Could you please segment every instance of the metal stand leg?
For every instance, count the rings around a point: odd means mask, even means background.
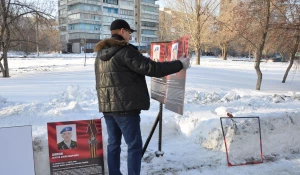
[[[161,113],[160,113],[161,115],[159,117],[159,131],[158,146],[158,151],[155,152],[157,158],[158,157],[163,156],[164,153],[161,148],[162,146],[162,103],[160,103],[160,109]]]
[[[159,121],[160,116],[160,112],[159,112],[157,117],[154,123],[154,125],[153,125],[149,135],[147,139],[143,148],[142,156],[142,158],[146,150],[151,139],[154,132]]]
[[[148,137],[143,148],[142,154],[142,158],[144,154],[152,137],[158,123],[160,123],[159,130],[159,136],[158,151],[155,152],[155,153],[157,157],[162,156],[163,156],[163,152],[161,151],[162,129],[162,105],[164,104],[160,103],[160,109],[153,126],[152,127],[152,128]]]

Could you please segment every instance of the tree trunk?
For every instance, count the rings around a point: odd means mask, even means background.
[[[266,5],[266,13],[267,11],[265,18],[266,21],[264,22],[265,26],[264,26],[262,35],[258,46],[256,50],[255,64],[254,67],[256,71],[258,79],[257,77],[257,79],[256,90],[260,90],[262,81],[262,73],[260,69],[260,63],[266,39],[269,27],[270,13],[270,4],[271,4],[270,0],[267,0],[265,1]]]
[[[1,61],[2,61],[3,57],[2,59],[2,55],[1,54],[0,63],[0,71],[2,74],[3,76],[4,74],[3,75],[4,72],[4,68]]]
[[[1,65],[2,68],[0,69],[4,69],[3,73],[2,71],[3,77],[9,77],[9,73],[7,56],[8,50],[10,46],[10,39],[11,33],[10,31],[8,17],[9,19],[9,14],[10,0],[7,5],[5,0],[1,0],[2,13],[1,36],[2,41],[1,44],[3,51],[2,59],[3,61],[3,65]],[[0,64],[2,64],[1,62]]]
[[[290,56],[290,62],[285,73],[283,78],[282,83],[285,83],[287,77],[290,70],[293,65],[295,59],[295,55],[297,51],[300,41],[300,36],[297,36],[296,38],[296,42],[293,50]]]
[[[38,23],[39,21],[37,13],[36,14],[36,44],[37,56],[39,56],[39,32]]]
[[[9,72],[8,65],[7,56],[8,50],[7,48],[3,48],[3,52],[1,56],[0,63],[0,67],[2,74],[4,78],[9,77]],[[2,65],[2,61],[3,59],[3,63]]]
[[[8,52],[7,48],[4,48],[3,51],[3,60],[4,66],[3,77],[7,78],[8,76],[9,78],[9,71],[7,57],[7,52]]]
[[[201,20],[200,16],[201,4],[201,0],[195,0],[196,6],[196,27],[197,25],[196,30],[196,38],[195,45],[196,49],[195,47],[196,59],[196,65],[200,65],[200,42],[201,30],[200,32],[201,28]]]
[[[200,65],[200,58],[201,52],[200,48],[195,48],[196,60],[196,65]]]
[[[223,44],[221,45],[222,55],[222,60],[227,60],[227,50],[228,52],[227,48],[227,44]]]
[[[257,49],[256,53],[255,54],[255,61],[254,65],[255,63],[254,67],[256,71],[257,75],[257,79],[256,90],[260,90],[261,85],[262,81],[262,73],[260,69],[260,63],[262,52],[262,50],[263,46],[261,49]]]

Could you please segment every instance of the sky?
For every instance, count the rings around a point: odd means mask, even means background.
[[[251,175],[255,174],[264,175],[295,175],[300,174],[300,104],[300,73],[293,68],[288,77],[286,83],[281,83],[282,77],[289,63],[285,62],[261,62],[261,68],[263,75],[261,91],[254,90],[257,80],[253,61],[245,58],[230,58],[225,61],[215,57],[201,57],[201,65],[196,65],[194,60],[191,68],[187,70],[184,111],[183,116],[163,108],[163,134],[162,145],[163,157],[156,157],[155,152],[158,148],[158,134],[156,130],[142,161],[142,175],[155,175],[159,174],[170,175],[219,175]],[[94,54],[87,54],[87,65],[83,67],[84,61],[84,54],[41,54],[39,58],[34,57],[22,58],[11,53],[9,58],[10,78],[0,78],[0,127],[8,127],[28,125],[32,127],[34,166],[37,175],[50,175],[49,166],[47,128],[47,123],[52,122],[81,120],[98,119],[103,116],[98,111],[95,87],[94,66]],[[143,142],[147,139],[159,109],[159,103],[151,98],[151,105],[150,109],[141,113],[141,125]],[[235,127],[229,118],[222,119],[228,151],[229,161],[236,165],[250,161],[261,161],[259,130],[257,118],[244,118],[248,117],[260,117],[263,163],[254,165],[228,167],[220,117],[226,117],[227,112],[232,113],[234,117],[244,117],[234,119],[237,123]],[[123,139],[121,147],[121,171],[126,175],[127,170],[126,161],[127,148]],[[106,126],[103,121],[103,135],[104,153],[106,153]],[[151,80],[148,76],[147,81],[149,89],[151,86]],[[4,174],[15,174],[11,172],[0,172]]]

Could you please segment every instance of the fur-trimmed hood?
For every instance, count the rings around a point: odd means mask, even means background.
[[[129,45],[129,43],[124,40],[118,40],[118,38],[108,38],[110,39],[106,39],[99,42],[95,45],[94,50],[96,52],[98,52],[97,57],[104,61],[110,60],[117,52],[125,46]]]
[[[129,43],[124,40],[118,40],[111,38],[107,39],[106,39],[99,42],[95,45],[94,50],[96,52],[97,52],[105,48],[112,47],[122,46],[129,45],[127,44]]]

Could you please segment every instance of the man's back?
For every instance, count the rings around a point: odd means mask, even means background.
[[[180,61],[164,63],[157,63],[148,58],[144,57],[135,47],[121,40],[120,36],[113,35],[113,37],[102,41],[97,44],[95,48],[96,48],[98,52],[95,62],[96,82],[99,104],[99,111],[104,112],[116,112],[133,111],[148,110],[150,105],[150,100],[146,82],[145,75],[159,77],[164,76],[168,74],[177,72],[183,68]]]

